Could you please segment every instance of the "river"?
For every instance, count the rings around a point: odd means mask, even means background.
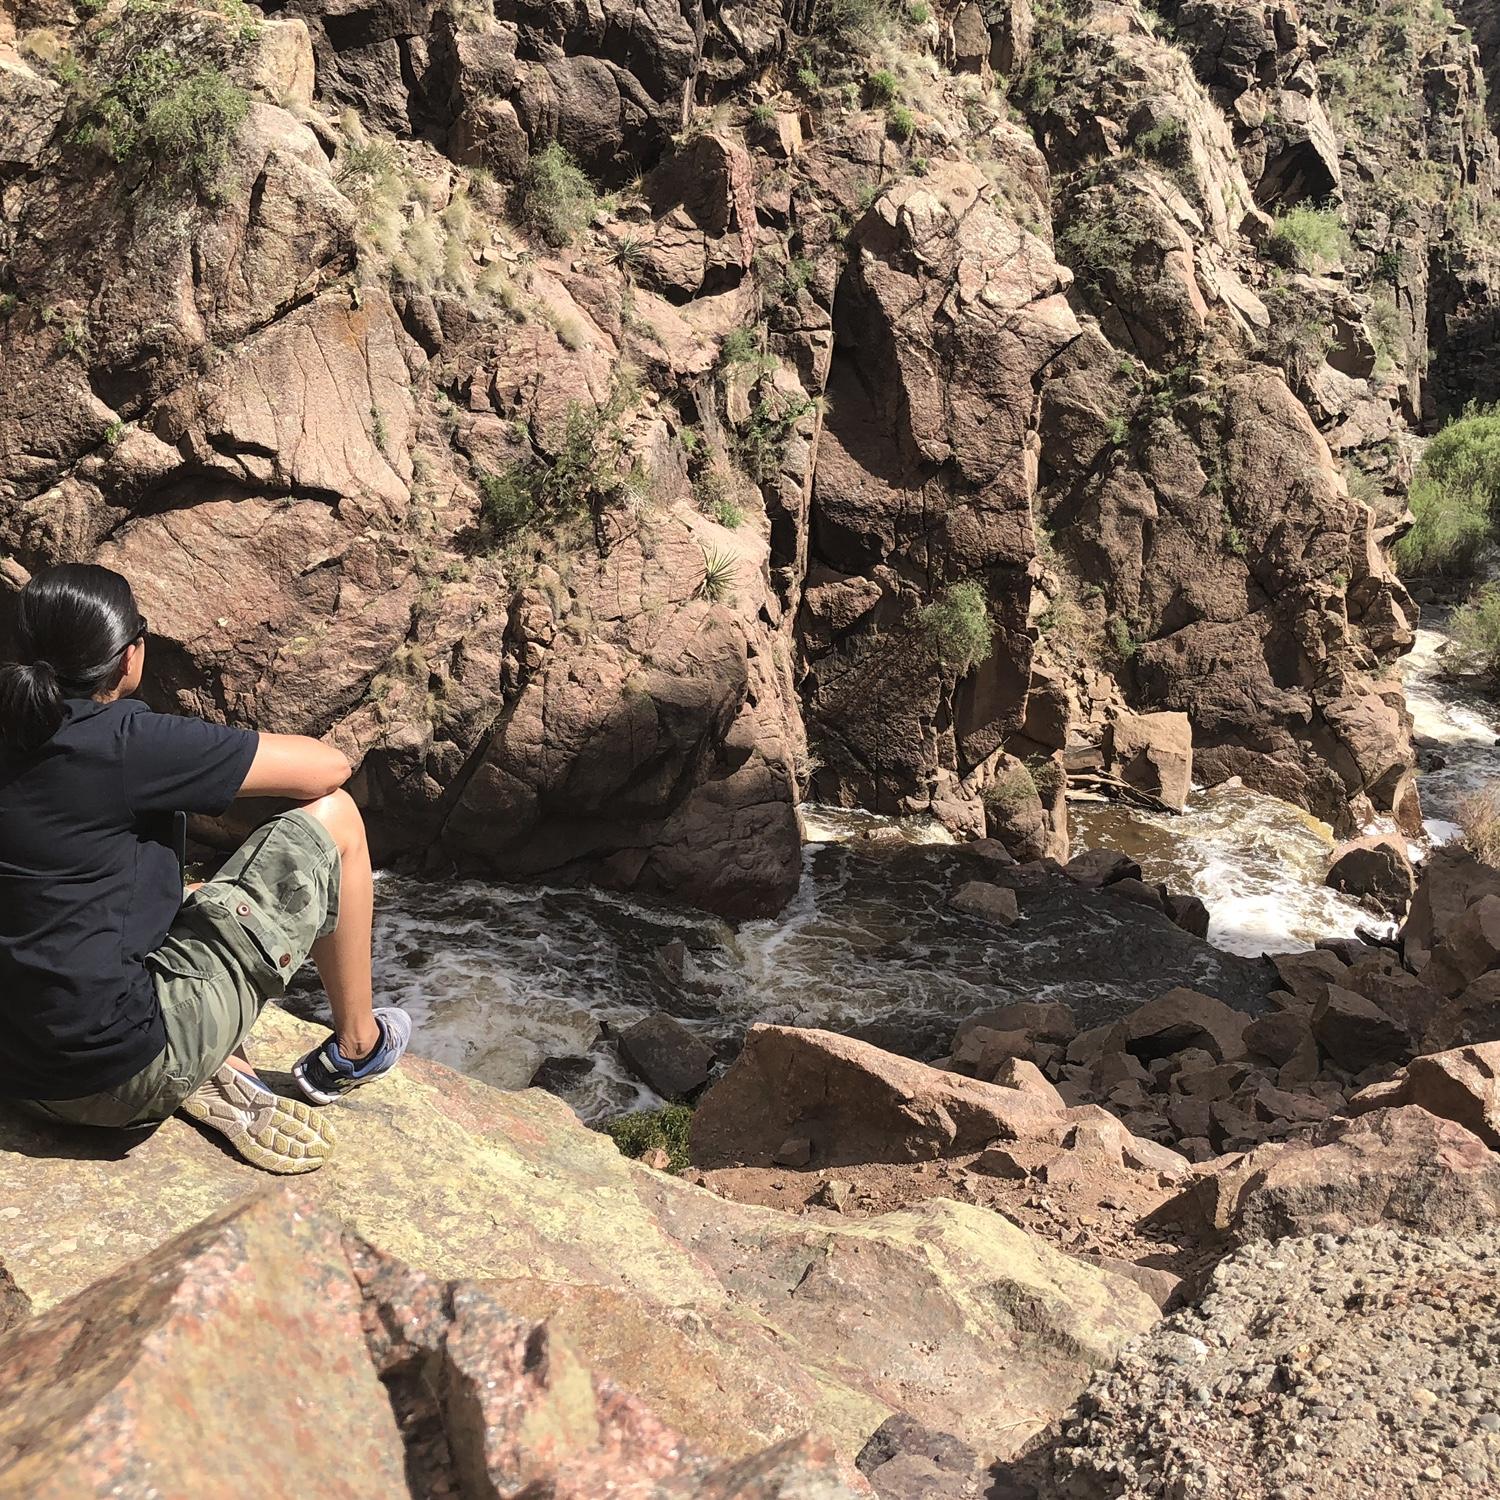
[[[1333,837],[1326,824],[1275,799],[1232,786],[1194,792],[1181,816],[1088,804],[1074,805],[1074,848],[1100,844],[1130,851],[1148,877],[1200,896],[1211,909],[1210,949],[1172,928],[1144,933],[1133,913],[1118,920],[1098,901],[1082,913],[1067,892],[1025,897],[1026,920],[1007,932],[958,916],[947,907],[955,853],[936,825],[822,808],[805,808],[804,878],[796,900],[777,917],[738,925],[649,900],[578,888],[518,887],[474,881],[440,883],[387,873],[377,884],[376,985],[381,1001],[405,1006],[418,1022],[413,1050],[503,1087],[521,1087],[533,1078],[563,1096],[589,1121],[660,1102],[621,1065],[609,1034],[657,1010],[673,1014],[729,1056],[754,1020],[819,1025],[930,1056],[943,1050],[959,1018],[1010,999],[1066,998],[1086,1025],[1128,1009],[1175,983],[1195,983],[1254,1009],[1267,985],[1253,957],[1378,925],[1367,912],[1321,883]],[[1433,841],[1452,837],[1459,798],[1497,770],[1492,711],[1480,695],[1441,676],[1442,630],[1427,627],[1406,662],[1407,690],[1421,763],[1443,756],[1442,768],[1423,772],[1421,787]],[[290,1008],[315,1017],[323,1007],[310,974],[289,999]]]

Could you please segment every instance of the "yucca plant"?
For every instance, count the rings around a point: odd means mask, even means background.
[[[704,572],[696,590],[696,596],[714,603],[724,602],[731,598],[739,561],[733,554],[719,550],[710,552],[706,547],[703,551],[704,563]]]

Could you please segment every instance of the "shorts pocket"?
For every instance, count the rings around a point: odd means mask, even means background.
[[[217,939],[227,947],[246,972],[264,992],[281,993],[305,956],[288,945],[286,934],[247,893],[232,886],[210,895],[207,888],[195,896],[192,911],[199,921],[206,923]]]

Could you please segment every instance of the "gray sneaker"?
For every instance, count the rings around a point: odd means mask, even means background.
[[[183,1102],[181,1112],[221,1137],[244,1161],[269,1172],[281,1174],[307,1173],[321,1167],[334,1150],[334,1136],[330,1126],[305,1103],[281,1098],[258,1080],[227,1063]]]
[[[374,1015],[380,1034],[380,1042],[368,1056],[357,1061],[345,1058],[334,1036],[305,1055],[293,1068],[293,1079],[307,1098],[320,1106],[335,1103],[353,1090],[386,1074],[400,1061],[410,1041],[413,1023],[406,1011],[393,1007],[375,1008]]]

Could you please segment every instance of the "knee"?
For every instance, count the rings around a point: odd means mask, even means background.
[[[328,830],[342,854],[347,855],[366,847],[366,835],[362,815],[357,805],[346,791],[340,789],[305,805],[304,810]]]

